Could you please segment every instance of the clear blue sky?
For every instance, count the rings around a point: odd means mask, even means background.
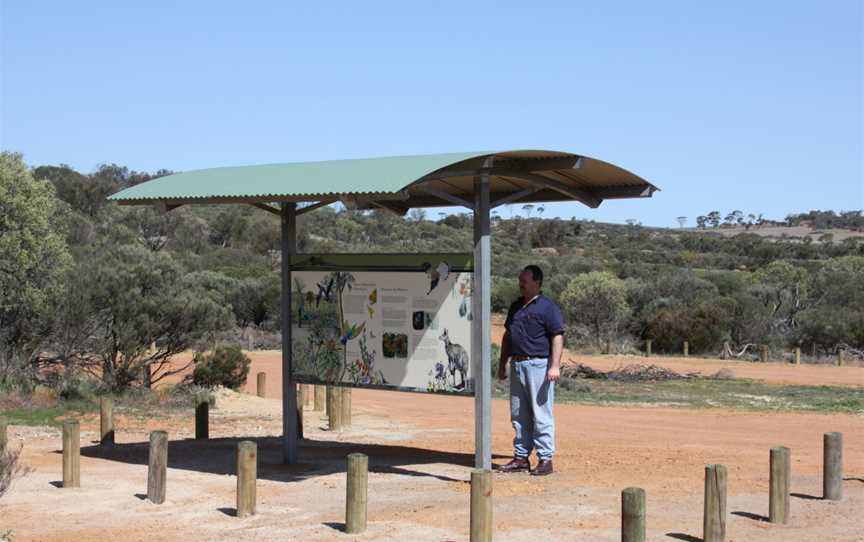
[[[631,217],[650,225],[673,225],[675,217],[738,209],[775,218],[810,209],[850,210],[864,208],[864,108],[862,104],[862,4],[861,0],[710,2],[262,2],[128,2],[1,0],[0,148],[22,152],[30,165],[66,163],[86,173],[105,161],[140,170],[186,170],[215,166],[493,149],[540,148],[567,150],[614,162],[663,188],[652,200],[608,202],[595,211],[576,204],[550,204],[545,214],[621,222]]]

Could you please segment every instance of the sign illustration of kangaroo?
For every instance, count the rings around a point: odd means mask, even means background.
[[[450,339],[446,327],[438,338],[444,342],[446,352],[448,359],[448,369],[453,380],[453,385],[455,389],[464,389],[466,384],[466,375],[469,362],[469,355],[463,346],[453,343]],[[455,374],[458,370],[461,378],[461,382],[457,387]]]

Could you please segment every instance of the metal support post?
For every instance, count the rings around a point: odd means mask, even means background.
[[[490,203],[490,186],[488,173],[482,173],[474,181],[474,278],[472,296],[472,355],[475,402],[475,467],[479,469],[491,469],[491,354],[490,334],[491,324],[491,303],[490,298],[491,288]]]

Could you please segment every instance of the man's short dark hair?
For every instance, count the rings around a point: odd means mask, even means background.
[[[533,264],[526,266],[523,270],[523,272],[530,272],[532,275],[532,279],[537,282],[542,286],[543,280],[543,273],[542,269],[538,266]]]

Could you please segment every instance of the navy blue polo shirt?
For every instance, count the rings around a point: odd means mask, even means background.
[[[551,351],[551,340],[555,335],[564,334],[564,327],[560,309],[556,304],[541,294],[525,306],[522,298],[515,301],[510,306],[504,328],[509,332],[510,344],[510,355],[515,356],[528,356],[542,358],[549,358]]]

